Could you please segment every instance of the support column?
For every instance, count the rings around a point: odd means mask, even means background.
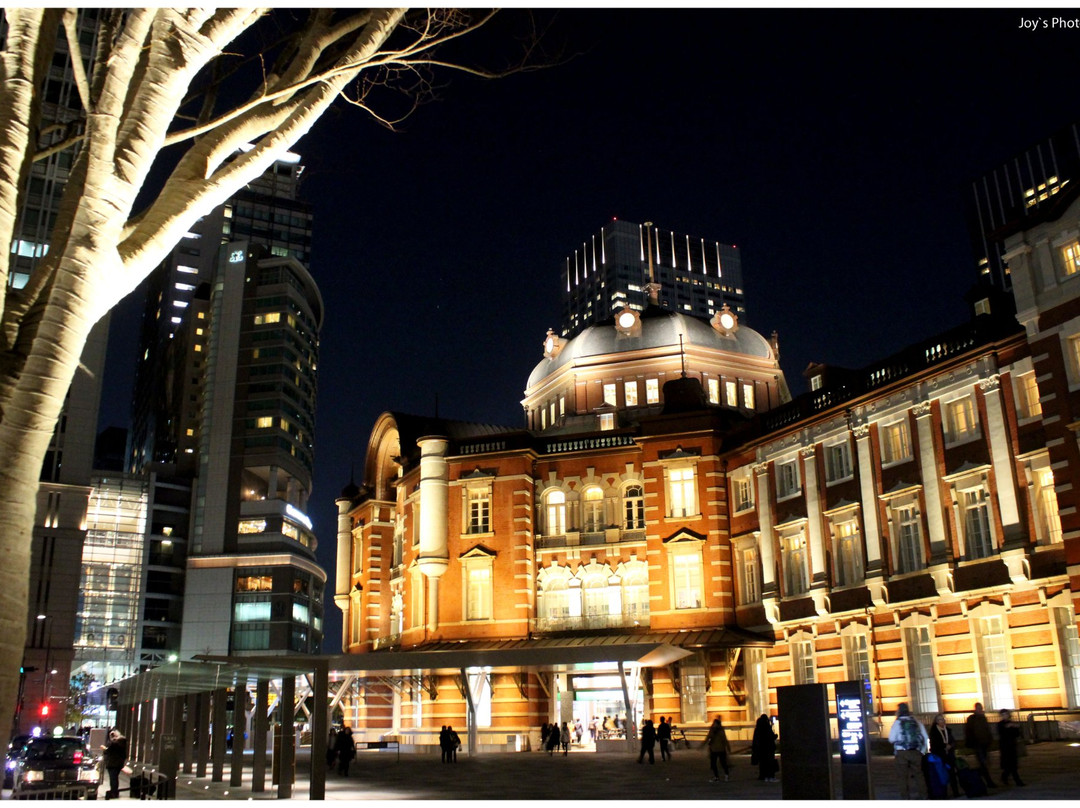
[[[153,725],[153,716],[155,701],[145,698],[141,703],[139,726],[139,738],[138,745],[139,749],[138,760],[144,763],[151,762],[151,740]]]
[[[238,682],[234,688],[234,706],[231,718],[233,739],[230,760],[230,777],[229,782],[231,787],[240,787],[243,782],[243,766],[245,742],[244,737],[244,732],[246,725],[246,712],[245,708],[247,695],[246,685]]]
[[[995,373],[978,383],[982,391],[987,414],[986,435],[988,439],[996,486],[995,492],[1004,533],[1004,544],[1009,545],[1024,541],[1023,530],[1020,519],[1016,491],[1016,483],[1002,406],[999,375]]]
[[[255,715],[253,723],[253,731],[252,746],[253,752],[252,775],[252,793],[263,793],[265,789],[267,739],[269,702],[269,681],[265,679],[259,679],[256,686]]]
[[[467,732],[468,754],[471,756],[476,754],[478,742],[476,722],[476,713],[475,702],[470,681],[466,669],[462,668],[460,674],[467,705]]]
[[[874,483],[874,472],[876,462],[869,437],[870,429],[867,425],[852,426],[852,433],[855,439],[857,452],[861,511],[866,559],[865,582],[875,607],[885,605],[885,589],[883,573],[881,528],[879,518],[878,501]]]
[[[766,618],[771,624],[779,621],[779,610],[777,601],[778,591],[776,576],[776,561],[774,543],[774,524],[768,474],[768,463],[759,463],[751,466],[756,478],[757,490],[756,506],[759,519],[760,533],[759,549],[762,568],[762,587],[761,596]]]
[[[314,702],[311,724],[312,729],[309,800],[325,800],[326,766],[326,745],[329,731],[328,688],[328,662],[321,660],[315,663],[312,682]]]
[[[196,752],[197,761],[196,776],[202,778],[206,776],[210,755],[210,722],[211,712],[210,707],[212,694],[208,692],[200,692],[197,697],[197,721],[195,729],[197,739]]]
[[[182,771],[186,774],[193,774],[193,748],[197,738],[194,728],[197,723],[197,698],[195,694],[186,694],[183,699],[183,712],[181,725],[179,730],[181,741]]]
[[[294,733],[295,687],[295,678],[289,674],[282,678],[281,698],[278,707],[281,724],[281,748],[273,750],[280,759],[278,787],[278,799],[290,799],[292,795],[293,785],[292,781],[295,757]]]
[[[941,482],[937,467],[936,447],[934,442],[931,415],[932,411],[931,402],[923,402],[911,408],[916,417],[919,448],[921,481],[926,504],[926,514],[930,543],[931,555],[935,557],[946,555],[946,535],[944,519],[944,508],[940,491]]]
[[[810,552],[809,589],[818,615],[827,615],[829,611],[825,601],[828,590],[828,582],[824,563],[826,555],[822,526],[822,512],[818,481],[816,457],[816,446],[811,446],[802,449],[800,453],[803,463],[804,492],[807,510],[807,535]]]
[[[212,695],[211,738],[211,759],[212,767],[211,782],[223,782],[224,766],[226,751],[226,735],[227,711],[226,707],[227,691],[223,687],[214,691]]]
[[[636,727],[628,689],[626,682],[626,677],[623,661],[618,661],[618,670],[621,688],[623,694],[625,714],[624,729],[624,733],[629,751],[635,751],[636,745],[636,733],[633,731]]]
[[[448,568],[448,490],[449,470],[445,458],[448,444],[447,438],[440,436],[427,436],[419,439],[417,443],[421,450],[420,473],[419,557],[417,563],[420,571],[429,581],[428,631],[436,631],[438,627],[438,579]]]

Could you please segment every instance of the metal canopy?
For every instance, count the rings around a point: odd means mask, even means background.
[[[376,651],[359,654],[264,656],[222,656],[206,655],[157,667],[120,683],[120,702],[125,703],[204,692],[313,672],[321,668],[329,672],[352,674],[406,675],[421,671],[427,674],[458,674],[464,669],[487,668],[505,671],[536,670],[570,671],[577,666],[604,663],[633,663],[646,667],[663,667],[700,651],[744,647],[770,647],[773,640],[743,629],[729,628],[669,633],[596,635],[498,641],[441,642],[415,651]]]

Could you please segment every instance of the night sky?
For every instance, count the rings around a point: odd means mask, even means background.
[[[325,651],[340,650],[340,615],[333,603],[335,499],[355,466],[360,483],[367,439],[376,416],[389,409],[439,415],[512,426],[523,425],[520,401],[528,373],[542,357],[542,335],[559,324],[559,274],[567,255],[615,216],[741,247],[748,326],[779,335],[782,368],[795,395],[806,389],[801,374],[811,360],[857,368],[967,319],[963,295],[976,279],[962,205],[971,180],[1080,116],[1076,86],[1080,28],[1020,30],[1021,19],[1080,16],[1068,10],[607,10],[540,12],[553,23],[550,41],[580,55],[564,65],[493,81],[447,75],[437,101],[423,106],[396,132],[389,132],[352,107],[338,106],[296,147],[306,166],[304,195],[316,208],[312,269],[328,307],[321,339],[315,482],[311,511],[329,579]],[[134,351],[130,322],[141,314],[141,300],[122,303],[111,345],[101,425],[126,425]],[[495,42],[525,12],[511,9],[500,27],[473,36],[470,55],[482,63]]]

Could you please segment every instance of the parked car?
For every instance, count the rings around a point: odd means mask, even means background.
[[[60,789],[84,789],[87,798],[95,799],[100,781],[100,767],[98,758],[90,752],[83,738],[76,736],[43,736],[27,740],[15,762],[13,773],[13,797],[19,798],[32,792]]]
[[[13,788],[13,774],[17,758],[20,756],[23,746],[32,737],[27,734],[23,734],[12,737],[6,752],[3,782],[3,788],[8,789]]]

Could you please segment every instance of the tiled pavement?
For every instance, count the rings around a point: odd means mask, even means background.
[[[363,799],[388,800],[496,799],[505,800],[621,799],[644,800],[762,799],[799,798],[798,793],[783,793],[784,784],[759,782],[746,754],[733,755],[730,781],[711,783],[707,754],[702,749],[679,749],[670,763],[638,764],[633,754],[574,751],[566,757],[538,752],[484,754],[471,758],[461,753],[457,764],[442,764],[436,754],[398,756],[386,751],[360,753],[347,778],[329,774],[325,798],[333,800]],[[1025,787],[998,787],[984,799],[996,800],[1076,799],[1080,794],[1080,745],[1057,742],[1033,745],[1020,763],[1020,773],[1027,783]],[[238,788],[189,775],[179,776],[177,798],[186,800],[276,798],[276,791],[271,785],[263,795],[251,794],[248,765],[244,785]],[[900,798],[891,757],[874,757],[870,768],[876,800]],[[298,775],[292,799],[307,799],[307,749],[298,751]],[[834,796],[842,800],[838,759],[834,758]]]

